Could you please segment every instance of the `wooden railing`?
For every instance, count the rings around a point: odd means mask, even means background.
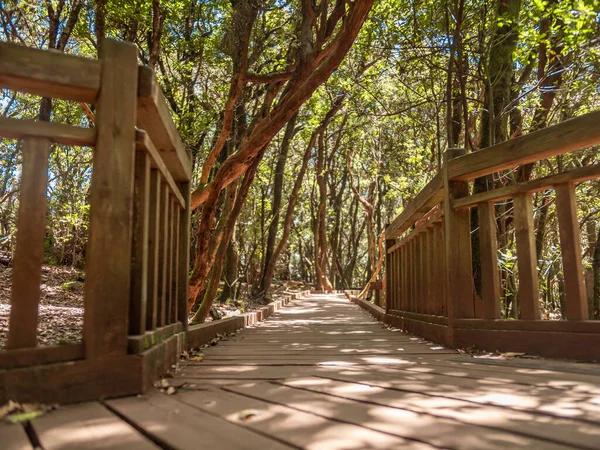
[[[477,177],[600,144],[600,112],[594,112],[477,152],[466,154],[462,149],[447,150],[443,168],[386,229],[386,297],[385,320],[407,330],[455,347],[524,352],[543,355],[597,360],[600,356],[600,321],[588,321],[588,309],[583,274],[581,246],[575,194],[575,183],[600,178],[600,165],[587,166],[554,175],[470,195],[470,182]],[[532,193],[554,188],[564,273],[566,321],[541,320],[532,205]],[[518,320],[501,319],[501,292],[495,202],[512,199],[519,279],[518,288]],[[475,295],[472,269],[470,208],[476,208],[479,219],[479,247],[481,271],[481,295]]]
[[[151,69],[138,66],[136,46],[105,39],[99,61],[0,43],[0,87],[40,96],[95,104],[95,128],[83,128],[56,123],[0,118],[0,136],[23,140],[23,158],[7,349],[0,351],[0,401],[11,398],[26,401],[73,401],[143,392],[156,377],[171,368],[185,342],[187,323],[187,293],[189,262],[189,233],[191,164],[171,118],[164,96]],[[49,347],[36,347],[45,229],[47,176],[49,151],[54,144],[94,147],[90,197],[90,219],[85,270],[83,342]]]

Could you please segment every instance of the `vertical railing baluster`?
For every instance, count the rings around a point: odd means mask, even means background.
[[[177,236],[179,229],[177,221],[179,216],[179,208],[176,203],[176,199],[172,196],[171,200],[170,229],[171,227],[170,250],[169,256],[170,286],[170,323],[175,323],[177,320],[177,273],[176,266],[178,259],[177,251],[178,249]]]
[[[48,176],[48,161],[50,146],[50,140],[43,138],[25,138],[23,148],[23,156],[17,225],[17,237],[12,276],[11,310],[7,344],[8,349],[35,347],[37,339],[38,309],[40,298],[40,289],[44,251],[44,244],[46,224],[46,195]]]
[[[179,288],[178,291],[178,319],[187,330],[188,322],[187,299],[189,280],[189,268],[190,230],[190,216],[191,212],[190,205],[190,199],[191,191],[189,181],[183,183],[179,183],[179,187],[185,202],[185,207],[180,211],[179,230],[179,246],[177,267]]]
[[[427,251],[426,255],[427,259],[426,282],[426,297],[427,301],[426,312],[428,314],[434,314],[434,293],[435,289],[434,286],[437,282],[438,279],[433,276],[434,272],[435,260],[436,257],[434,253],[434,232],[433,225],[428,226],[426,233],[427,235]]]
[[[168,268],[167,260],[168,250],[169,196],[169,188],[167,183],[161,180],[160,214],[159,235],[159,254],[158,259],[159,263],[158,290],[159,298],[157,311],[158,323],[159,328],[165,326],[168,322]]]
[[[563,183],[555,186],[556,192],[556,208],[559,225],[559,230],[565,286],[566,313],[569,320],[588,320],[588,310],[583,273],[579,222],[577,216],[577,206],[575,194],[575,188],[573,183]]]
[[[496,319],[500,318],[500,283],[498,269],[498,259],[495,208],[494,202],[485,202],[478,206],[481,270],[482,288],[483,316],[487,319]]]
[[[410,304],[409,311],[412,312],[416,312],[417,299],[418,295],[417,288],[417,281],[416,277],[417,273],[417,267],[416,263],[417,259],[417,249],[416,238],[412,238],[410,242],[411,248],[411,259],[410,263],[411,281],[410,297],[409,300]]]
[[[393,260],[393,253],[390,253],[389,250],[393,244],[393,240],[386,238],[384,247],[385,255],[385,290],[386,312],[390,311],[393,296],[393,292],[394,278],[396,278],[391,275],[394,273]]]
[[[148,269],[147,284],[148,282],[147,320],[146,325],[148,330],[153,330],[157,328],[160,296],[159,291],[159,265],[160,229],[161,185],[162,185],[160,172],[156,169],[152,169],[150,175],[149,214],[148,253]]]
[[[129,334],[136,335],[143,334],[146,330],[147,294],[148,290],[147,282],[148,278],[148,243],[149,221],[150,185],[150,157],[145,150],[136,152],[134,186],[133,223],[131,279],[131,294],[129,316]]]
[[[443,283],[439,281],[444,279],[441,270],[440,262],[443,258],[443,250],[440,246],[440,229],[439,225],[436,221],[432,226],[432,272],[432,314],[439,316],[442,297],[442,287]]]
[[[517,258],[519,274],[518,297],[520,316],[521,319],[530,320],[535,320],[540,318],[539,295],[536,252],[533,217],[532,198],[530,193],[525,193],[514,197],[513,201],[514,207],[514,215],[515,233],[517,248]]]
[[[395,268],[394,272],[394,276],[396,283],[393,310],[400,310],[401,299],[401,295],[403,287],[402,272],[402,268],[401,257],[402,247],[398,247],[394,253]]]

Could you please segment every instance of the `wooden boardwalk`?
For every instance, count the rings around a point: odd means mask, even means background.
[[[387,329],[340,295],[314,295],[299,299],[258,326],[247,329],[206,350],[202,362],[187,361],[170,382],[178,391],[172,396],[153,391],[147,395],[64,407],[34,421],[28,427],[0,426],[1,449],[32,448],[29,438],[37,439],[42,449],[258,449],[302,448],[331,450],[346,449],[420,449],[443,448],[480,450],[491,449],[600,449],[600,367],[596,365],[522,359],[502,360],[470,357],[403,333]]]

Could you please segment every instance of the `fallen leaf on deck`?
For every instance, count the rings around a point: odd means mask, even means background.
[[[245,409],[247,410],[243,410],[238,413],[238,419],[242,421],[246,421],[261,414],[261,411],[256,409]]]
[[[503,352],[505,353],[501,353],[500,352],[501,356],[509,358],[517,357],[525,355],[525,353],[517,352]]]
[[[0,418],[15,424],[27,422],[43,415],[47,412],[57,408],[57,405],[46,405],[35,403],[20,403],[9,400],[6,404],[0,407]]]
[[[35,410],[37,411],[18,413],[10,414],[5,417],[6,420],[14,424],[24,423],[35,419],[43,415],[46,412],[42,410]]]

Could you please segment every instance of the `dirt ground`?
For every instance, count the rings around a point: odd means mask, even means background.
[[[39,309],[38,336],[38,345],[43,346],[69,343],[81,341],[83,321],[83,274],[78,270],[66,267],[44,266],[42,270],[41,299]],[[10,301],[11,269],[0,265],[0,349],[5,346],[7,336],[10,311]]]
[[[42,274],[41,299],[39,308],[38,341],[39,346],[58,345],[82,341],[83,316],[84,272],[68,267],[44,266]],[[5,347],[7,337],[10,312],[11,269],[0,265],[0,349]],[[214,305],[222,318],[251,311],[259,308],[264,305],[257,301],[245,301],[245,306],[243,310],[232,303]],[[275,287],[276,292],[275,297],[277,297],[277,291],[283,291],[283,287]],[[207,321],[213,320],[209,315]]]

